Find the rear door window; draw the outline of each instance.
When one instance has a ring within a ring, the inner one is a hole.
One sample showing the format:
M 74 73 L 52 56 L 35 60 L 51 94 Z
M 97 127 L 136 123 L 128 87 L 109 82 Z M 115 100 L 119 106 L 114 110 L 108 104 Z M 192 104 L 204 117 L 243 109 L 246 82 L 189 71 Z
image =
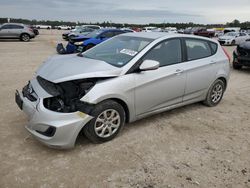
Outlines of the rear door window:
M 2 26 L 1 30 L 2 29 L 11 29 L 11 25 L 6 25 Z
M 187 52 L 187 60 L 189 61 L 203 58 L 211 56 L 213 54 L 212 51 L 212 50 L 207 42 L 203 40 L 195 39 L 187 39 L 185 40 Z
M 11 29 L 23 29 L 25 27 L 18 25 L 11 25 Z

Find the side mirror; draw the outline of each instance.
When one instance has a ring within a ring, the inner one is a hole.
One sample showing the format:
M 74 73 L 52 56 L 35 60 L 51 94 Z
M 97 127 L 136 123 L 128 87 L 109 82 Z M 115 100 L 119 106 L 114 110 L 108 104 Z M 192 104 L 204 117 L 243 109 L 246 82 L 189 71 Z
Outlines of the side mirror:
M 142 64 L 141 64 L 139 68 L 141 70 L 139 71 L 144 71 L 155 70 L 159 68 L 160 64 L 158 61 L 150 60 L 144 60 Z

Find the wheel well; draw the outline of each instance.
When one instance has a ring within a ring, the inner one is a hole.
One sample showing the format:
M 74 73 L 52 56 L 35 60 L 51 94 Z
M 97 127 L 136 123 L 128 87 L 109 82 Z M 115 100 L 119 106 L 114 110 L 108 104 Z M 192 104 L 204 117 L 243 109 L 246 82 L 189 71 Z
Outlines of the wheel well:
M 25 34 L 29 35 L 30 38 L 30 34 L 26 33 L 22 33 L 21 32 L 20 37 L 23 37 L 21 36 Z
M 115 98 L 111 98 L 108 100 L 112 100 L 115 101 L 120 104 L 123 108 L 125 112 L 125 122 L 128 123 L 129 121 L 129 117 L 130 119 L 129 114 L 129 110 L 127 105 L 123 100 Z
M 227 80 L 223 77 L 219 77 L 218 79 L 224 82 L 225 86 L 225 90 L 227 87 Z

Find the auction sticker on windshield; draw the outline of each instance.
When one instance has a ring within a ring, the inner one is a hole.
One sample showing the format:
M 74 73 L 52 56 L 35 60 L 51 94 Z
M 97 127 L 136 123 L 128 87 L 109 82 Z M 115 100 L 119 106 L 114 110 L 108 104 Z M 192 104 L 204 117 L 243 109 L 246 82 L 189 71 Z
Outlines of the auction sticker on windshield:
M 133 50 L 127 49 L 123 49 L 119 52 L 125 54 L 126 54 L 130 56 L 135 56 L 138 52 Z

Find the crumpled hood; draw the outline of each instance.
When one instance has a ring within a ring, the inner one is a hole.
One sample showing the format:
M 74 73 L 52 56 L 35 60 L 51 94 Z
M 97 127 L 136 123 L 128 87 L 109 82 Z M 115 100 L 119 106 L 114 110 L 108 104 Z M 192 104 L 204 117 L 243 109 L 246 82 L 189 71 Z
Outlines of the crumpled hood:
M 221 40 L 231 40 L 235 38 L 236 37 L 230 36 L 222 36 L 218 38 Z
M 66 81 L 73 80 L 88 78 L 101 77 L 114 77 L 119 76 L 121 72 L 121 68 L 118 68 L 111 65 L 103 61 L 91 59 L 86 58 L 77 56 L 78 55 L 72 54 L 74 55 L 58 55 L 50 57 L 50 58 L 41 65 L 37 71 L 37 76 L 41 76 L 41 77 L 54 83 L 58 83 Z

